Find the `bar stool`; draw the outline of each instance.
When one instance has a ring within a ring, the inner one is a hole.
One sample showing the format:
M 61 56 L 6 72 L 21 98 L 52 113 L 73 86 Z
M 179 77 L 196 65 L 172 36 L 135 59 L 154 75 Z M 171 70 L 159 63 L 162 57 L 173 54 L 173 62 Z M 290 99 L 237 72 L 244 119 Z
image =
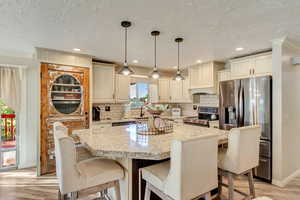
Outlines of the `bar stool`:
M 79 143 L 75 143 L 77 159 L 77 162 L 92 158 L 94 158 L 93 157 L 89 151 L 81 144 Z M 63 123 L 59 122 L 55 122 L 53 125 L 53 133 L 56 130 L 61 130 L 67 137 L 68 135 L 68 129 Z M 75 130 L 71 133 L 74 135 L 81 131 L 86 131 L 90 129 L 82 129 L 80 130 Z
M 76 199 L 76 196 L 80 197 L 99 192 L 109 188 L 114 187 L 115 191 L 116 200 L 121 200 L 120 191 L 119 180 L 124 177 L 124 172 L 122 167 L 114 160 L 94 158 L 85 160 L 77 163 L 76 154 L 74 140 L 70 137 L 66 135 L 63 129 L 59 128 L 55 128 L 54 131 L 55 151 L 56 159 L 56 171 L 59 182 L 59 199 L 65 199 L 66 194 L 71 194 L 71 200 Z
M 261 130 L 260 126 L 246 126 L 248 127 L 235 128 L 231 129 L 228 139 L 228 146 L 227 150 L 221 150 L 218 155 L 219 159 L 218 165 L 219 171 L 219 197 L 222 191 L 222 186 L 225 186 L 229 188 L 229 200 L 234 200 L 234 191 L 235 191 L 247 197 L 255 198 L 255 192 L 253 180 L 253 169 L 257 167 L 259 162 L 259 146 L 260 142 Z M 233 177 L 235 176 L 242 175 L 245 174 L 248 176 L 249 187 L 250 191 L 250 195 L 242 192 L 234 188 Z M 222 183 L 222 176 L 228 176 L 228 185 Z
M 146 182 L 145 200 L 150 200 L 151 191 L 153 192 L 161 198 L 165 200 L 188 200 L 200 197 L 205 197 L 206 200 L 211 200 L 211 196 L 210 191 L 217 187 L 217 159 L 218 137 L 215 135 L 203 136 L 196 139 L 184 140 L 185 141 L 175 140 L 171 143 L 171 160 L 140 169 L 140 185 L 142 177 Z M 141 198 L 141 184 L 140 186 L 140 200 Z

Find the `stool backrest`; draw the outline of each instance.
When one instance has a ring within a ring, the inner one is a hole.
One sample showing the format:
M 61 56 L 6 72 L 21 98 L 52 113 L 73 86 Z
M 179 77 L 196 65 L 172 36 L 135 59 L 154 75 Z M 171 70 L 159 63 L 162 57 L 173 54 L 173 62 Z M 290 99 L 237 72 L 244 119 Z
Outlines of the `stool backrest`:
M 245 126 L 247 127 L 235 128 L 231 129 L 228 140 L 228 148 L 226 156 L 232 161 L 232 172 L 239 174 L 258 166 L 259 158 L 259 146 L 260 142 L 261 130 L 260 126 Z
M 71 192 L 78 190 L 77 189 L 78 184 L 77 183 L 79 179 L 79 174 L 76 168 L 76 151 L 74 142 L 72 138 L 68 136 L 67 135 L 68 130 L 58 124 L 54 124 L 54 138 L 55 146 L 56 168 L 56 173 L 59 181 L 59 185 L 61 193 L 64 194 Z
M 217 135 L 212 135 L 208 136 L 205 136 L 194 139 L 189 140 L 181 141 L 176 140 L 172 142 L 171 147 L 171 152 L 170 171 L 166 183 L 165 191 L 163 191 L 176 200 L 182 200 L 193 199 L 198 196 L 210 191 L 218 186 L 217 177 L 217 163 L 218 143 L 218 139 Z

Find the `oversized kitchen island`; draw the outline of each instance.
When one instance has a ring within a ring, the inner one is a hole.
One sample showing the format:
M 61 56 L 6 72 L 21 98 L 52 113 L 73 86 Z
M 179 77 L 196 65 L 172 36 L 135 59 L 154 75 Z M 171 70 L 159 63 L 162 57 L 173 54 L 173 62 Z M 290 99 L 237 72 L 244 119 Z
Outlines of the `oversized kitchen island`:
M 137 134 L 136 127 L 134 124 L 125 126 L 109 127 L 77 131 L 77 134 L 81 143 L 90 151 L 93 156 L 112 158 L 118 161 L 125 169 L 125 178 L 121 182 L 121 191 L 122 199 L 133 200 L 138 200 L 138 185 L 139 180 L 138 175 L 138 169 L 149 165 L 164 161 L 170 158 L 170 147 L 171 141 L 175 139 L 182 140 L 200 137 L 207 135 L 217 135 L 219 138 L 219 144 L 225 143 L 227 140 L 227 131 L 219 130 L 219 129 L 188 125 L 181 123 L 174 123 L 174 131 L 170 134 L 146 136 Z

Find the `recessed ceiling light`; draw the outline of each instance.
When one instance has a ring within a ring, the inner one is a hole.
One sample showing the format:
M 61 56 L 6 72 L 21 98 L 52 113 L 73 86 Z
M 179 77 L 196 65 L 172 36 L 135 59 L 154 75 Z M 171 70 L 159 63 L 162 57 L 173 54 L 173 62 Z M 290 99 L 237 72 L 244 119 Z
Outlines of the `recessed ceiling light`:
M 135 63 L 138 63 L 138 60 L 134 60 L 131 62 Z
M 77 48 L 73 48 L 73 51 L 77 51 L 78 52 L 82 50 L 78 48 Z
M 202 60 L 198 60 L 195 62 L 199 63 L 202 63 Z
M 238 47 L 234 50 L 239 51 L 241 51 L 245 49 L 242 47 Z

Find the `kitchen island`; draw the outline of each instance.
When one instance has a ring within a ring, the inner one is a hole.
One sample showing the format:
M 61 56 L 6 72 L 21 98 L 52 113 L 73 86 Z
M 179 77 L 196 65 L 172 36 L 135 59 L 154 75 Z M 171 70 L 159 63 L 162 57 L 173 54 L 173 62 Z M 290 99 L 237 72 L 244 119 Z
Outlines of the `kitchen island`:
M 161 135 L 146 136 L 137 134 L 136 127 L 134 124 L 126 126 L 108 127 L 93 129 L 76 131 L 76 135 L 78 136 L 80 141 L 91 153 L 94 156 L 111 158 L 116 160 L 125 168 L 125 178 L 121 182 L 122 199 L 133 200 L 138 199 L 138 169 L 149 165 L 164 161 L 170 158 L 170 147 L 171 141 L 175 139 L 182 140 L 196 138 L 208 135 L 217 135 L 219 138 L 219 144 L 226 143 L 227 139 L 227 132 L 222 130 L 197 126 L 187 125 L 180 123 L 174 123 L 174 129 L 173 133 Z

